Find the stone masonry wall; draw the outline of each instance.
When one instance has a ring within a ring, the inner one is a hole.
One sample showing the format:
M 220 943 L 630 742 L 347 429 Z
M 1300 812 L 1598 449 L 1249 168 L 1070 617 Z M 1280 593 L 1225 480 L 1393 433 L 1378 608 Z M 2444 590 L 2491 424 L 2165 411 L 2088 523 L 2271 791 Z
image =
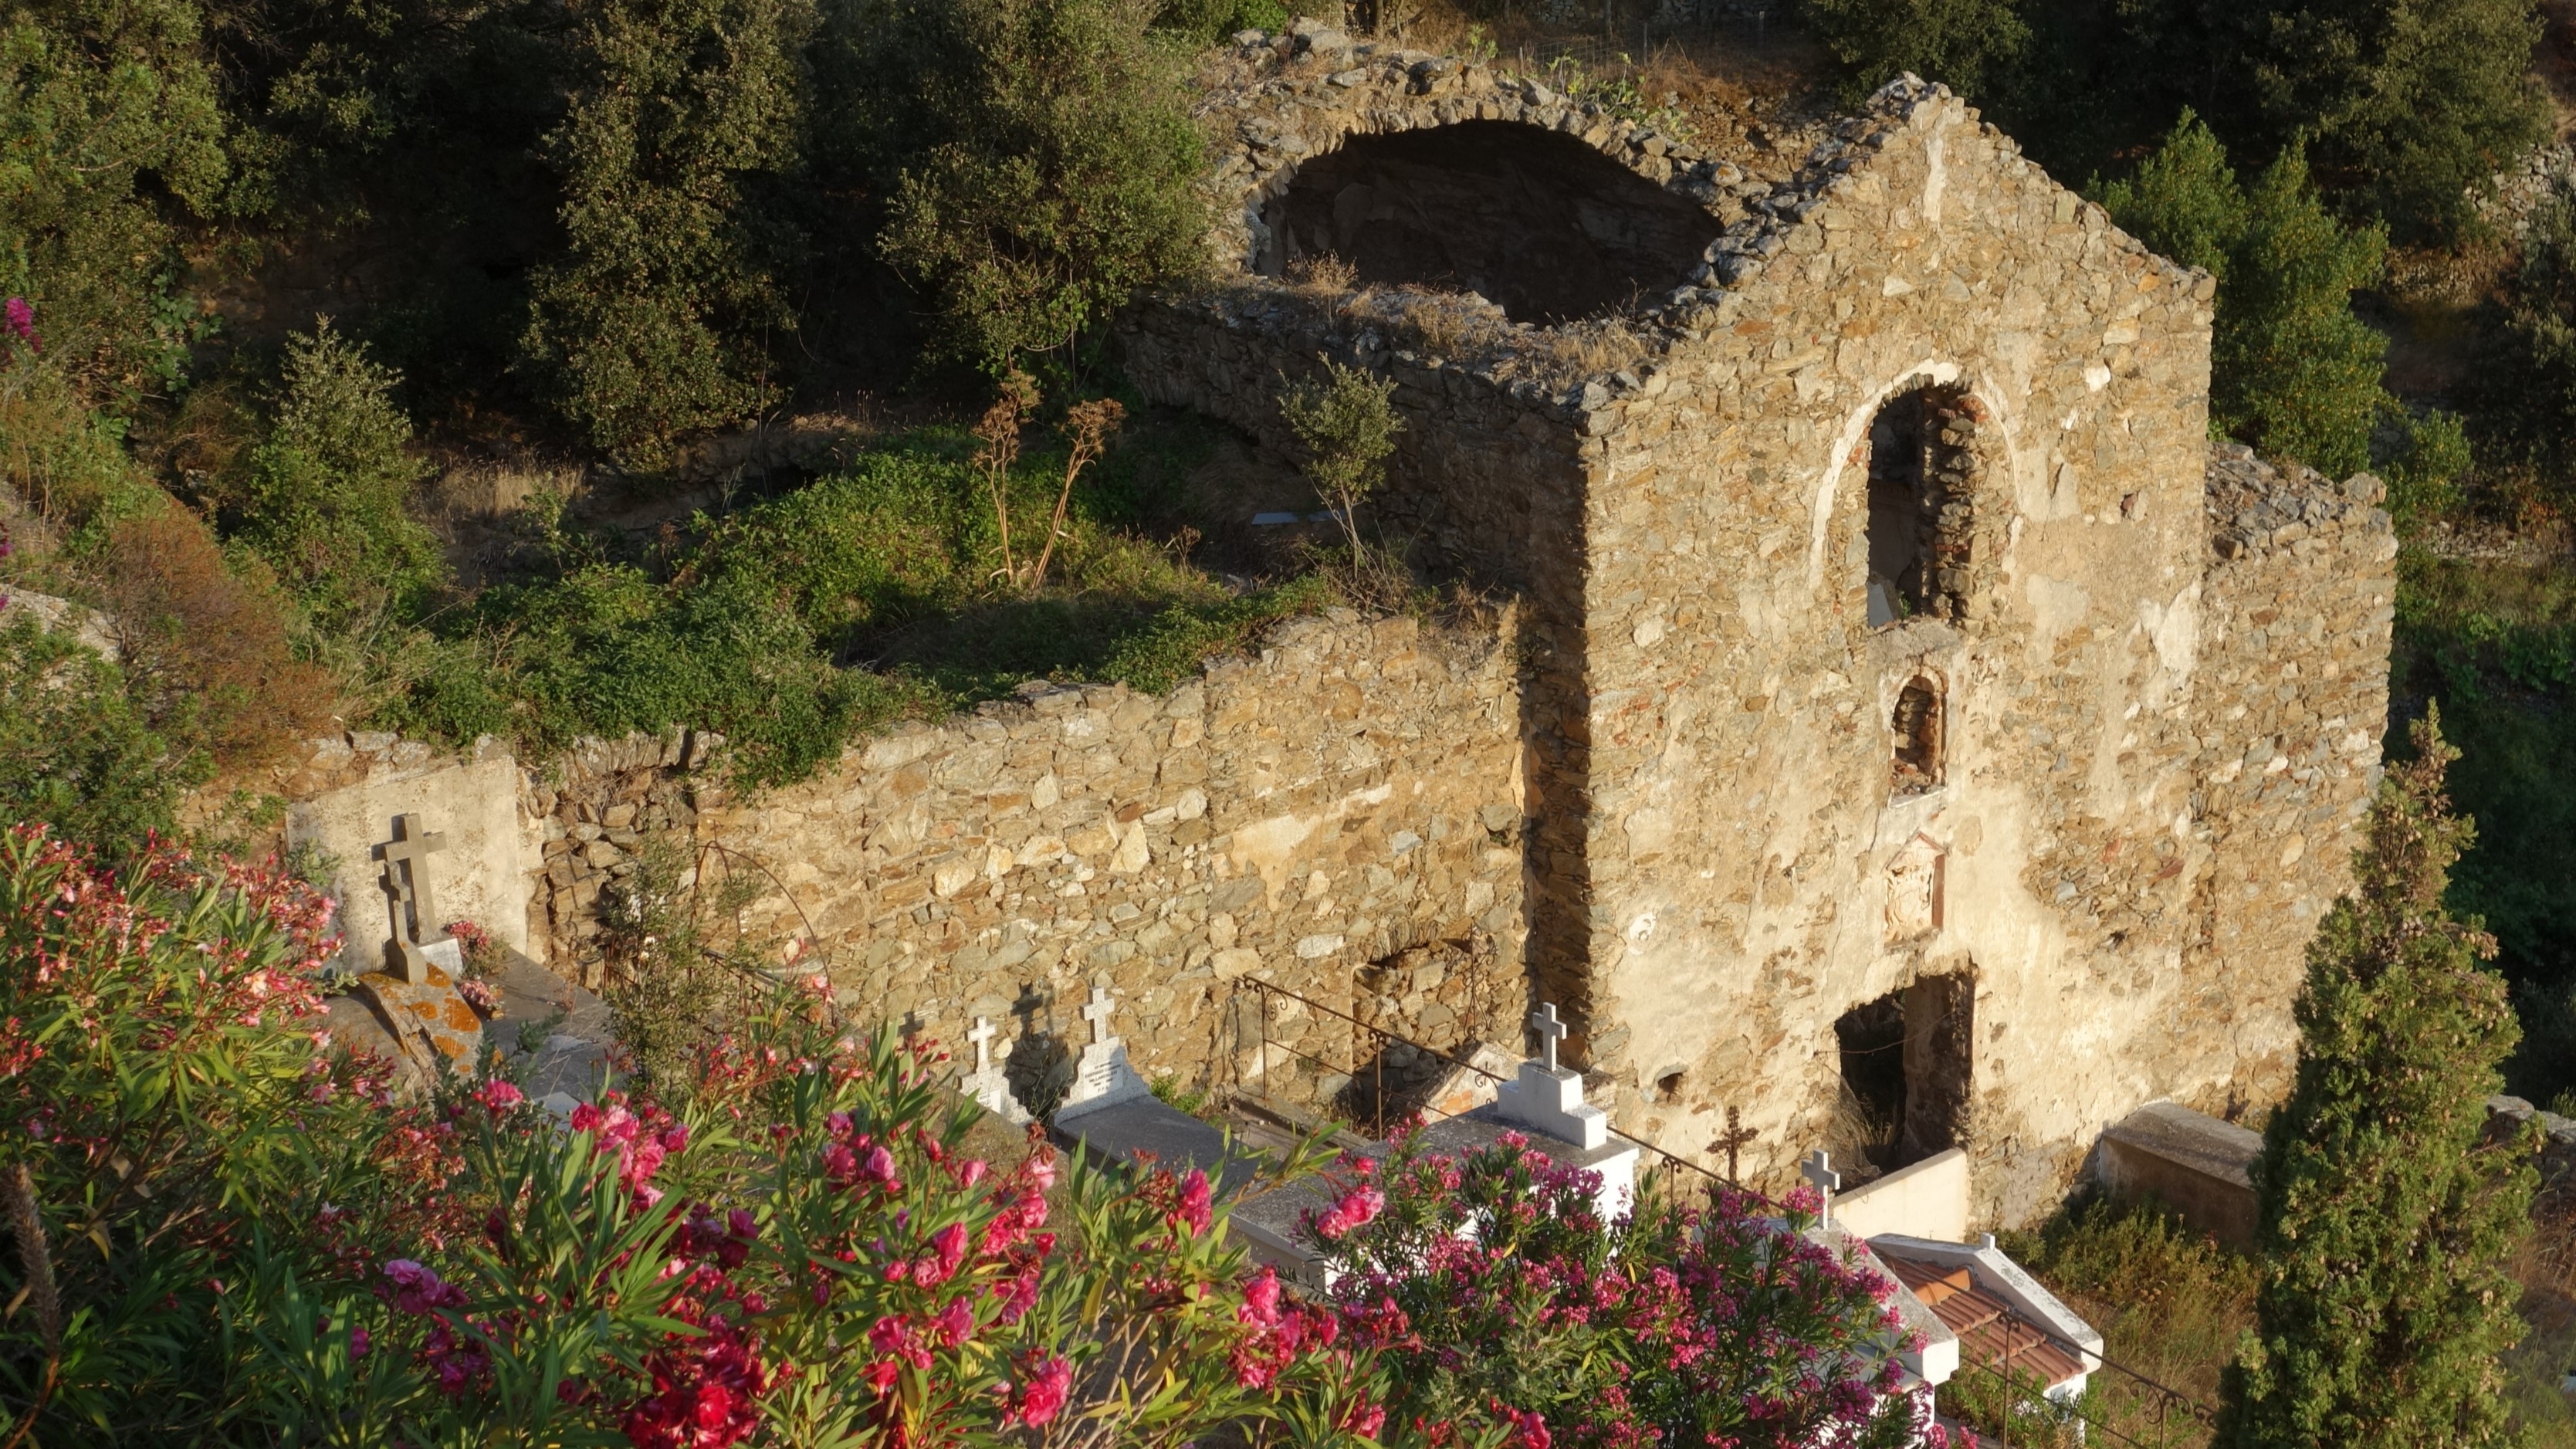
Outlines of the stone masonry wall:
M 815 937 L 844 1000 L 863 1015 L 902 1021 L 959 1050 L 974 1015 L 1039 1043 L 1032 1059 L 1088 1038 L 1074 1009 L 1097 984 L 1120 999 L 1116 1023 L 1141 1071 L 1261 1089 L 1246 976 L 1267 980 L 1442 1048 L 1512 1030 L 1522 1012 L 1520 702 L 1507 613 L 1496 628 L 1439 627 L 1337 611 L 1273 626 L 1255 657 L 1213 660 L 1200 679 L 1160 699 L 1117 687 L 1036 685 L 947 724 L 913 724 L 856 744 L 818 778 L 735 801 L 713 788 L 685 736 L 594 747 L 537 788 L 532 800 L 551 820 L 541 896 L 558 904 L 551 944 L 558 961 L 585 958 L 600 889 L 631 870 L 640 832 L 660 823 L 757 863 L 777 879 L 747 913 L 756 934 Z M 1345 1067 L 1353 1064 L 1351 1032 L 1290 1009 L 1273 1016 L 1272 1037 Z M 1271 1089 L 1305 1099 L 1343 1084 L 1273 1048 Z
M 2291 1084 L 2297 1041 L 2289 1010 L 2301 980 L 2298 963 L 2324 909 L 2347 888 L 2359 823 L 2380 775 L 2380 743 L 2386 725 L 2395 546 L 2378 480 L 2360 474 L 2340 485 L 2296 464 L 2276 471 L 2239 445 L 2213 449 L 2206 505 L 2214 553 L 2200 605 L 2199 665 L 2193 706 L 2195 815 L 2208 833 L 2212 859 L 2198 916 L 2201 935 L 2186 948 L 2187 975 L 2204 986 L 2201 1000 L 2181 1004 L 2193 1027 L 2176 1038 L 2236 1062 L 2232 1076 L 2207 1070 L 2209 1100 L 2185 1103 L 2219 1115 L 2279 1099 Z

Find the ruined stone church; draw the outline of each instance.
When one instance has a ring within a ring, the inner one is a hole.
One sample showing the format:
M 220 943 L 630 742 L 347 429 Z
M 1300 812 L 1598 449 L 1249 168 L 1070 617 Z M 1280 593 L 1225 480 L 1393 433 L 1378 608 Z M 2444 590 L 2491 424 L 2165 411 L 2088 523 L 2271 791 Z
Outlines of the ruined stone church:
M 1135 384 L 1291 451 L 1278 393 L 1327 358 L 1390 377 L 1406 427 L 1377 518 L 1497 605 L 1444 623 L 1333 613 L 1290 623 L 1166 697 L 1041 683 L 965 717 L 863 740 L 820 777 L 755 798 L 728 798 L 692 737 L 596 744 L 517 775 L 519 943 L 567 971 L 591 951 L 602 884 L 631 868 L 638 832 L 682 828 L 770 872 L 753 919 L 816 942 L 852 1003 L 959 1042 L 979 1015 L 1023 1036 L 1065 1032 L 1072 1005 L 1105 988 L 1140 1070 L 1314 1101 L 1343 1089 L 1372 1038 L 1329 1015 L 1247 991 L 1258 980 L 1444 1051 L 1481 1038 L 1515 1051 L 1529 1009 L 1552 1003 L 1573 1027 L 1561 1050 L 1619 1129 L 1696 1160 L 1737 1107 L 1749 1174 L 1778 1181 L 1810 1146 L 1856 1138 L 1883 1166 L 1962 1146 L 1985 1222 L 2023 1222 L 2055 1204 L 2108 1124 L 2158 1098 L 2238 1118 L 2286 1090 L 2303 944 L 2347 877 L 2352 834 L 2379 768 L 2395 547 L 2372 479 L 2339 484 L 2206 441 L 2212 282 L 2148 252 L 1939 86 L 1895 82 L 1791 166 L 1702 153 L 1524 78 L 1312 31 L 1237 47 L 1202 92 L 1216 151 L 1213 280 L 1138 304 L 1119 329 Z

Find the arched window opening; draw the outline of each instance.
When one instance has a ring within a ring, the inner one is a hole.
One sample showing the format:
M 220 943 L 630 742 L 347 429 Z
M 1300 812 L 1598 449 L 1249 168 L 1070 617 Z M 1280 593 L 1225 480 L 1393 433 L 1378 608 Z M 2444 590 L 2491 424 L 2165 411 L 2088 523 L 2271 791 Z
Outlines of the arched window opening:
M 1921 384 L 1901 391 L 1881 406 L 1870 427 L 1868 490 L 1868 621 L 1873 628 L 1917 617 L 1961 618 L 1972 550 L 1976 429 L 1980 410 L 1960 389 Z
M 1712 215 L 1569 136 L 1512 121 L 1468 121 L 1414 131 L 1359 136 L 1301 166 L 1285 191 L 1263 208 L 1270 237 L 1257 266 L 1266 275 L 1287 275 L 1297 263 L 1328 255 L 1347 264 L 1363 284 L 1474 292 L 1499 305 L 1513 322 L 1556 324 L 1661 296 L 1687 279 L 1720 229 Z
M 1891 794 L 1899 798 L 1922 794 L 1942 785 L 1944 777 L 1944 729 L 1942 697 L 1935 683 L 1919 676 L 1900 690 L 1892 718 Z

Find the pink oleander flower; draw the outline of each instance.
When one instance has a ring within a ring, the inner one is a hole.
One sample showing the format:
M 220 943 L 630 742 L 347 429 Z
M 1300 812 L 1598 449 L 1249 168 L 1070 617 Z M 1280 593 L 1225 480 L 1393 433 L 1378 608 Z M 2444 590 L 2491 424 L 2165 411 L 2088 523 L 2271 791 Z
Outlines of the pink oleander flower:
M 1347 1194 L 1328 1211 L 1314 1219 L 1312 1226 L 1317 1236 L 1329 1241 L 1335 1240 L 1375 1219 L 1384 1208 L 1386 1199 L 1382 1191 L 1372 1186 L 1363 1186 Z
M 1014 1420 L 1032 1427 L 1043 1427 L 1061 1412 L 1070 1396 L 1072 1373 L 1070 1361 L 1060 1356 L 1050 1355 L 1041 1360 L 1035 1369 L 1025 1373 L 1013 1396 L 1006 1423 Z
M 1187 1226 L 1193 1237 L 1204 1234 L 1212 1223 L 1212 1190 L 1204 1170 L 1194 1168 L 1183 1181 L 1177 1206 L 1173 1214 L 1174 1221 Z
M 497 1119 L 523 1103 L 526 1099 L 522 1090 L 508 1081 L 496 1079 L 485 1083 L 473 1093 L 474 1099 L 485 1106 L 490 1115 Z
M 27 343 L 31 351 L 41 351 L 41 344 L 32 326 L 33 306 L 24 297 L 9 297 L 0 313 L 0 318 L 4 318 L 6 331 Z

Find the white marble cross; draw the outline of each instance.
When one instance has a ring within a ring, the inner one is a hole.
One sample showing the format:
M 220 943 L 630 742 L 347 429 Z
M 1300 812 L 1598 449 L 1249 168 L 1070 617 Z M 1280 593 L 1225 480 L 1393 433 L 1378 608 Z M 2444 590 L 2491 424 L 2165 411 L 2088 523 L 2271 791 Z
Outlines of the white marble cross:
M 1820 1148 L 1812 1151 L 1801 1167 L 1801 1177 L 1818 1188 L 1820 1199 L 1818 1227 L 1830 1227 L 1830 1210 L 1831 1194 L 1840 1188 L 1841 1175 L 1830 1168 L 1829 1153 Z
M 1558 1070 L 1557 1042 L 1568 1035 L 1570 1028 L 1558 1019 L 1553 1003 L 1543 1003 L 1539 1009 L 1531 1014 L 1530 1021 L 1532 1027 L 1542 1040 L 1541 1047 L 1543 1066 L 1551 1072 Z
M 986 1018 L 979 1016 L 975 1020 L 975 1026 L 967 1035 L 975 1050 L 976 1063 L 975 1073 L 979 1078 L 989 1070 L 989 1043 L 997 1033 Z
M 1102 988 L 1094 986 L 1089 1003 L 1080 1008 L 1079 1014 L 1091 1023 L 1093 1030 L 1093 1044 L 1097 1045 L 1112 1041 L 1107 1022 L 1114 1008 L 1108 992 Z

